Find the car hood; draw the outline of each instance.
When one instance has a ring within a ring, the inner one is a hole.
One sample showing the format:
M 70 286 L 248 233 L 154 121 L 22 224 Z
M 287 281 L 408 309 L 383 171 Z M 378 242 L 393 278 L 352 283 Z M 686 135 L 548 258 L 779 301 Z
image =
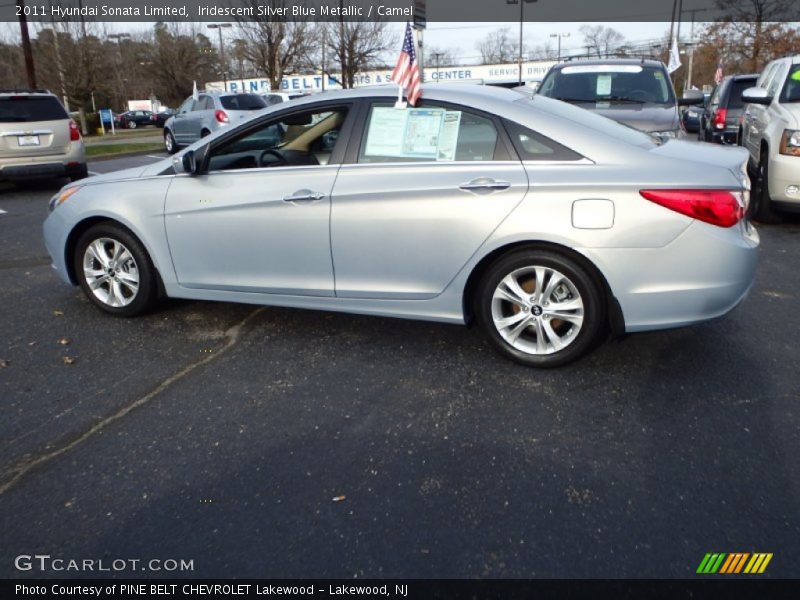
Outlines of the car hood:
M 576 105 L 639 130 L 647 132 L 666 131 L 676 130 L 680 127 L 678 117 L 678 113 L 674 105 L 604 103 L 599 102 L 595 103 L 575 103 Z
M 726 168 L 739 178 L 744 175 L 746 179 L 746 166 L 749 154 L 745 149 L 741 147 L 699 143 L 670 139 L 650 151 L 655 155 L 697 163 L 701 163 Z

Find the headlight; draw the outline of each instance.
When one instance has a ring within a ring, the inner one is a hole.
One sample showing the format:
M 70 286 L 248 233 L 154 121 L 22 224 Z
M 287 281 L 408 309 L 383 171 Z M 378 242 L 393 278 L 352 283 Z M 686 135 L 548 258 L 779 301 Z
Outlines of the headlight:
M 70 187 L 59 192 L 59 193 L 52 197 L 49 203 L 49 210 L 51 213 L 54 209 L 65 201 L 80 189 L 80 186 L 73 186 L 75 187 Z
M 800 156 L 800 130 L 784 130 L 780 145 L 780 154 L 794 156 Z

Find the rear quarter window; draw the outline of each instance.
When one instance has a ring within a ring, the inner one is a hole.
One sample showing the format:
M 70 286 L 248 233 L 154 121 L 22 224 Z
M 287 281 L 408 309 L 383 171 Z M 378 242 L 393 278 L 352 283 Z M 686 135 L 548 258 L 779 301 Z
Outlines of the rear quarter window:
M 30 122 L 63 120 L 68 118 L 66 111 L 59 101 L 55 97 L 49 96 L 34 97 L 28 96 L 9 96 L 0 98 L 0 122 Z
M 237 95 L 221 96 L 220 101 L 223 108 L 229 110 L 259 110 L 268 106 L 264 99 L 257 95 L 245 94 L 235 94 Z

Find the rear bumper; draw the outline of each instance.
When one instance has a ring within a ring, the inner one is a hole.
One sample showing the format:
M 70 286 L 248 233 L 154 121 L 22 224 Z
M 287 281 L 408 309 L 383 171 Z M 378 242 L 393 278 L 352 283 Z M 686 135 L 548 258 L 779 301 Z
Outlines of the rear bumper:
M 663 248 L 583 249 L 583 253 L 598 266 L 605 276 L 622 310 L 626 333 L 684 326 L 720 317 L 735 308 L 745 297 L 753 284 L 758 258 L 759 235 L 750 224 L 741 223 L 726 229 L 695 221 L 675 240 Z
M 64 154 L 24 157 L 0 158 L 0 179 L 14 180 L 19 179 L 33 179 L 55 177 L 64 177 L 79 176 L 85 172 L 87 167 L 84 147 L 82 142 L 72 143 L 68 152 Z

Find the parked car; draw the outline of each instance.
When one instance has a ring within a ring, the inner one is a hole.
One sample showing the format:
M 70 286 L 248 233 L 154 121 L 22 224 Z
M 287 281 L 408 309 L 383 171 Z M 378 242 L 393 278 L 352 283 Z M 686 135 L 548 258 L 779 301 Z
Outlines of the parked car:
M 743 146 L 750 154 L 751 175 L 754 182 L 752 212 L 755 218 L 763 222 L 780 222 L 782 212 L 800 212 L 800 55 L 773 60 L 760 75 L 755 86 L 744 91 L 743 100 L 746 104 L 742 125 L 741 137 Z
M 705 106 L 700 106 L 690 106 L 683 109 L 681 118 L 684 131 L 687 133 L 697 133 L 700 131 L 701 117 Z
M 688 90 L 682 99 L 677 99 L 670 77 L 663 63 L 657 60 L 626 58 L 599 60 L 575 60 L 554 65 L 547 73 L 538 89 L 537 94 L 568 102 L 628 125 L 645 132 L 675 138 L 684 136 L 678 106 L 702 104 L 703 94 L 698 90 Z
M 153 306 L 161 289 L 169 297 L 238 302 L 462 323 L 478 322 L 495 349 L 522 364 L 544 367 L 560 366 L 583 355 L 611 331 L 618 333 L 684 326 L 724 315 L 739 303 L 754 281 L 759 234 L 743 217 L 747 200 L 746 151 L 650 136 L 568 104 L 539 96 L 529 100 L 510 90 L 470 85 L 423 85 L 423 101 L 415 108 L 398 110 L 393 86 L 336 91 L 287 103 L 234 126 L 220 129 L 168 160 L 92 178 L 84 185 L 68 185 L 52 198 L 43 233 L 56 271 L 66 282 L 79 285 L 97 308 L 117 316 L 139 315 Z
M 14 90 L 0 90 L 0 180 L 12 180 L 51 177 L 69 177 L 73 182 L 88 176 L 84 144 L 78 125 L 68 115 L 64 107 L 55 95 L 46 91 Z
M 189 97 L 181 106 L 175 115 L 167 120 L 164 126 L 164 141 L 167 152 L 171 154 L 177 152 L 181 147 L 192 143 L 222 128 L 252 117 L 254 113 L 267 107 L 265 100 L 257 94 L 219 92 L 214 91 L 200 93 L 197 98 Z
M 155 117 L 152 111 L 144 110 L 133 110 L 121 114 L 119 119 L 120 127 L 133 129 L 140 127 L 155 125 Z
M 726 77 L 716 86 L 702 115 L 699 134 L 699 139 L 709 142 L 727 144 L 736 144 L 740 125 L 740 119 L 744 111 L 744 105 L 742 101 L 742 94 L 744 90 L 753 86 L 758 78 L 758 74 L 751 74 L 747 75 L 735 75 Z
M 292 94 L 281 92 L 267 92 L 259 94 L 265 101 L 268 106 L 284 103 L 294 99 L 301 98 L 306 96 L 309 94 Z
M 177 114 L 177 110 L 173 109 L 165 109 L 165 110 L 154 113 L 154 124 L 158 127 L 163 128 L 167 120 L 171 117 Z

